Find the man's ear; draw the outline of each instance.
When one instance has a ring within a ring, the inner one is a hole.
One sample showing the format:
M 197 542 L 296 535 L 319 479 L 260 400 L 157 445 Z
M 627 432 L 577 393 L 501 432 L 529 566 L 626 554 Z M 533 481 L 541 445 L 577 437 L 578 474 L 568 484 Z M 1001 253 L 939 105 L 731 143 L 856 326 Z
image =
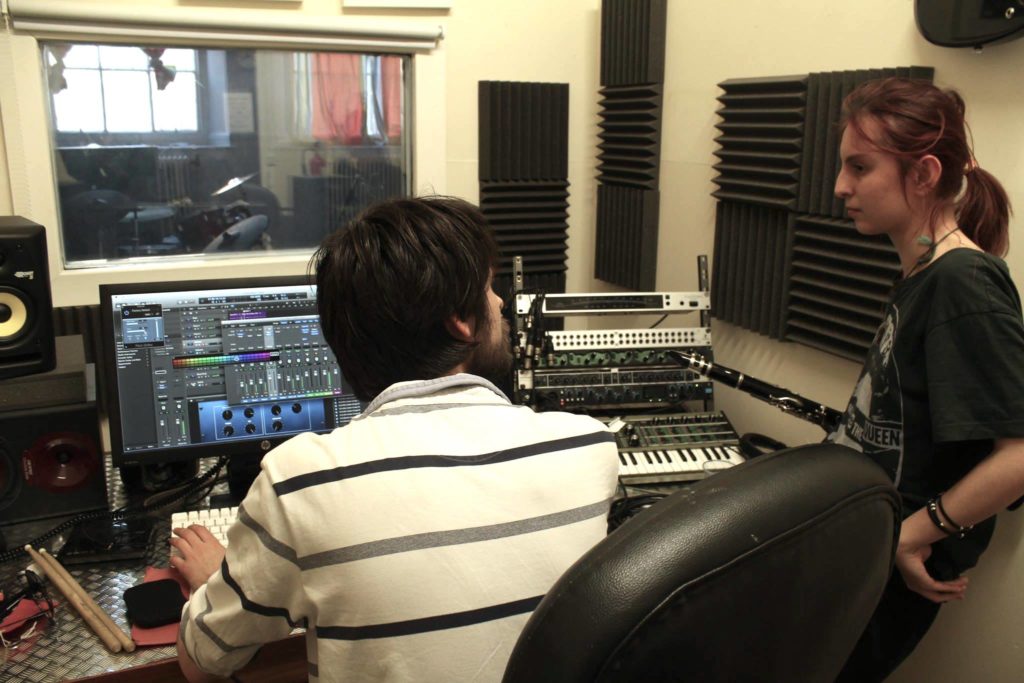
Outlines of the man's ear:
M 444 324 L 447 332 L 455 339 L 465 342 L 471 342 L 475 341 L 474 332 L 474 326 L 471 320 L 464 320 L 454 313 L 444 320 Z
M 912 171 L 913 187 L 919 191 L 927 193 L 935 189 L 939 182 L 942 172 L 942 164 L 936 156 L 932 155 L 925 155 L 915 163 Z

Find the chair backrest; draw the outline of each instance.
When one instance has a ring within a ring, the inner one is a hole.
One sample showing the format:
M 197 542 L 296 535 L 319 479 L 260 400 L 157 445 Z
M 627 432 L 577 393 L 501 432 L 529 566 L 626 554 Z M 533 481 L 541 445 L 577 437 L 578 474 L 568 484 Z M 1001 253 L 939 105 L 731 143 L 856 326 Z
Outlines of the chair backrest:
M 860 453 L 830 443 L 781 450 L 749 461 L 680 490 L 624 524 L 588 552 L 557 581 L 530 618 L 513 651 L 504 678 L 505 683 L 600 681 L 833 681 L 873 612 L 891 571 L 901 517 L 899 496 L 883 471 Z

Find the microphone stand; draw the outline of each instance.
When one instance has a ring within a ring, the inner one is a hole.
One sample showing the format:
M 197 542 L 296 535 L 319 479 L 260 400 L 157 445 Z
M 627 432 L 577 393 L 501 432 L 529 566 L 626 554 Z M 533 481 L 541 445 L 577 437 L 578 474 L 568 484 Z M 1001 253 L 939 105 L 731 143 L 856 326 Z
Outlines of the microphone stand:
M 813 423 L 829 433 L 833 432 L 840 424 L 843 413 L 803 397 L 789 390 L 746 375 L 733 369 L 708 361 L 700 355 L 671 350 L 667 354 L 684 367 L 692 370 L 703 376 L 743 391 L 760 400 L 764 401 L 786 413 Z

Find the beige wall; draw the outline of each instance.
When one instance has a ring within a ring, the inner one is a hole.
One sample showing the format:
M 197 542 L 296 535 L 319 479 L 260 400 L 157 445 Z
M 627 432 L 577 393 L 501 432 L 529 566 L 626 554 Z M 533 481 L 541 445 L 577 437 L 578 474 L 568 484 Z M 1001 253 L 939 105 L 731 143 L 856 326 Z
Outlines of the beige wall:
M 1024 40 L 986 48 L 981 54 L 931 46 L 915 32 L 912 0 L 863 0 L 853 3 L 795 0 L 707 2 L 669 0 L 658 289 L 694 290 L 696 256 L 712 251 L 714 206 L 712 192 L 716 84 L 728 78 L 801 74 L 816 71 L 916 65 L 934 65 L 938 82 L 959 87 L 968 101 L 979 163 L 1003 179 L 1014 203 L 1024 208 L 1024 191 L 1018 179 L 1024 170 L 1024 88 L 1021 84 Z M 446 37 L 437 51 L 416 58 L 417 96 L 416 188 L 477 198 L 477 81 L 486 80 L 570 82 L 570 290 L 607 289 L 592 279 L 600 0 L 454 0 L 451 12 L 390 12 L 404 20 L 442 23 Z M 967 600 L 945 608 L 931 634 L 893 681 L 1017 681 L 1024 666 L 1020 634 L 1024 632 L 1024 554 L 1019 544 L 1024 514 L 1004 515 L 992 548 L 972 575 Z M 39 84 L 4 72 L 12 65 L 24 68 L 27 59 L 10 35 L 0 34 L 0 112 L 9 146 L 13 135 L 25 149 L 0 149 L 0 198 L 0 214 L 27 206 L 41 223 L 54 225 L 53 200 L 32 186 L 49 178 L 48 155 L 26 152 L 45 148 L 46 140 L 38 115 Z M 717 321 L 713 331 L 718 361 L 838 408 L 843 406 L 859 370 L 855 364 L 796 345 L 776 342 Z M 821 431 L 733 390 L 719 389 L 717 400 L 740 432 L 758 431 L 794 444 L 821 439 Z M 161 278 L 160 272 L 118 269 L 100 276 L 78 277 L 57 272 L 54 295 L 60 304 L 96 301 L 95 279 Z M 305 0 L 298 12 L 338 15 L 343 0 Z M 1024 247 L 1015 246 L 1007 259 L 1018 283 L 1024 284 Z M 302 264 L 295 259 L 275 261 L 274 270 L 297 273 Z M 150 0 L 149 5 L 176 6 L 174 0 Z

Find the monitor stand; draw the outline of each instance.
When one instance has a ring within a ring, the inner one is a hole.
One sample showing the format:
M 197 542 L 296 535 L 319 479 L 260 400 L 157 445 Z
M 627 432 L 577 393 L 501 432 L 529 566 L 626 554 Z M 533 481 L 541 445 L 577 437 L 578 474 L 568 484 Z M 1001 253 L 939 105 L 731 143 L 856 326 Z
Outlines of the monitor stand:
M 124 465 L 119 468 L 121 478 L 127 494 L 152 493 L 171 489 L 188 481 L 197 475 L 199 467 L 198 460 L 162 463 L 142 465 Z
M 210 497 L 211 507 L 233 507 L 238 505 L 246 496 L 250 487 L 260 471 L 260 464 L 263 457 L 263 453 L 248 455 L 234 455 L 228 459 L 227 470 L 228 494 Z

